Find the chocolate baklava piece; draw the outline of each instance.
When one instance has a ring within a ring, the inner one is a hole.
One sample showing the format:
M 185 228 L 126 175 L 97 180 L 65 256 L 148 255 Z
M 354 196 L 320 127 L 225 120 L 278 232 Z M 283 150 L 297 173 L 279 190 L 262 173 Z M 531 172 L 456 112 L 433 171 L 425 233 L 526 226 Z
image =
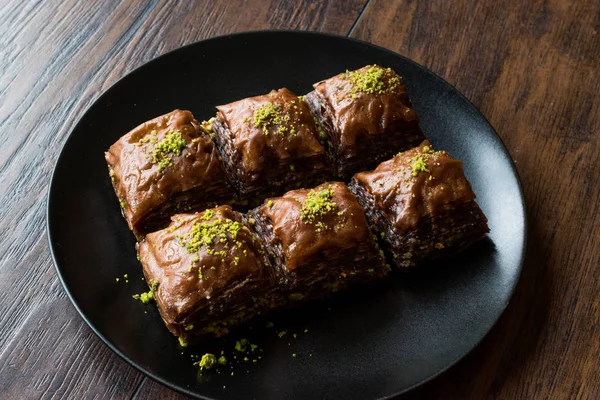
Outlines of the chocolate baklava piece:
M 305 96 L 305 101 L 328 137 L 326 146 L 328 154 L 334 165 L 334 172 L 339 178 L 348 179 L 356 172 L 372 169 L 380 162 L 399 152 L 416 146 L 424 140 L 417 115 L 411 107 L 411 103 L 401 79 L 392 69 L 374 65 L 370 65 L 357 70 L 344 73 L 314 84 L 314 90 Z
M 225 105 L 217 106 L 218 112 L 213 124 L 216 143 L 223 158 L 225 168 L 232 183 L 237 188 L 244 199 L 256 200 L 255 205 L 259 204 L 268 195 L 280 194 L 291 188 L 311 186 L 328 179 L 330 172 L 325 152 L 318 139 L 316 125 L 304 101 L 286 88 L 272 91 L 268 94 L 244 99 Z
M 250 212 L 252 226 L 264 243 L 279 276 L 282 289 L 291 301 L 323 298 L 334 292 L 357 283 L 365 283 L 387 275 L 389 268 L 385 263 L 382 252 L 378 247 L 374 235 L 370 232 L 363 210 L 354 196 L 342 182 L 329 182 L 310 190 L 301 189 L 288 192 L 281 197 L 268 199 L 259 207 Z
M 242 214 L 234 211 L 228 206 L 220 206 L 200 213 L 175 215 L 167 228 L 147 235 L 145 240 L 137 245 L 146 281 L 151 287 L 151 297 L 156 301 L 160 313 L 168 329 L 184 343 L 194 343 L 204 334 L 225 335 L 229 328 L 281 304 L 283 299 L 277 287 L 274 271 L 256 235 L 249 230 Z
M 401 153 L 390 160 L 383 162 L 374 171 L 357 173 L 349 185 L 366 211 L 367 217 L 373 230 L 381 237 L 385 249 L 389 250 L 399 268 L 419 265 L 426 260 L 456 253 L 483 237 L 489 231 L 486 218 L 477 204 L 470 184 L 464 174 L 462 162 L 452 158 L 444 151 L 434 151 L 428 141 L 424 141 L 419 147 Z
M 130 228 L 139 240 L 148 232 L 162 228 L 169 223 L 169 217 L 175 213 L 202 209 L 233 199 L 234 193 L 227 181 L 218 159 L 216 148 L 205 130 L 189 111 L 176 110 L 142 124 L 122 137 L 105 153 L 105 157 L 114 189 L 119 199 L 123 214 Z

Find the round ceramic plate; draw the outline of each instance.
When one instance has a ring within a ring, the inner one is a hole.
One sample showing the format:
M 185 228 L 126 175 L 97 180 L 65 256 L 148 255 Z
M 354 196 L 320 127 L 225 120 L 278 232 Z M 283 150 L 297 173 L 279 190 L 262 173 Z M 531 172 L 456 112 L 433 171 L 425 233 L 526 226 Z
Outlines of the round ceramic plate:
M 57 271 L 72 302 L 93 331 L 117 354 L 153 379 L 189 395 L 212 399 L 301 399 L 336 398 L 378 399 L 402 393 L 436 376 L 463 357 L 480 342 L 506 308 L 519 277 L 524 254 L 526 234 L 524 202 L 519 180 L 509 153 L 485 117 L 456 90 L 433 73 L 398 54 L 362 42 L 329 35 L 295 32 L 253 32 L 211 39 L 175 50 L 142 66 L 113 85 L 83 115 L 69 137 L 56 165 L 48 200 L 48 234 Z M 262 319 L 235 332 L 230 338 L 212 341 L 198 348 L 182 349 L 163 324 L 155 307 L 132 300 L 132 295 L 147 290 L 136 255 L 134 238 L 123 219 L 107 173 L 103 152 L 122 135 L 144 121 L 178 108 L 191 110 L 199 120 L 213 116 L 216 106 L 285 86 L 300 95 L 310 91 L 314 83 L 343 71 L 374 63 L 392 68 L 402 75 L 425 134 L 437 149 L 444 149 L 464 163 L 464 169 L 492 230 L 488 237 L 457 256 L 408 273 L 397 273 L 374 288 L 350 291 L 325 302 L 315 303 L 268 317 L 275 327 L 268 329 Z M 223 350 L 230 355 L 234 340 L 245 336 L 260 347 L 256 363 L 243 361 L 220 371 L 199 375 L 190 358 L 192 354 Z

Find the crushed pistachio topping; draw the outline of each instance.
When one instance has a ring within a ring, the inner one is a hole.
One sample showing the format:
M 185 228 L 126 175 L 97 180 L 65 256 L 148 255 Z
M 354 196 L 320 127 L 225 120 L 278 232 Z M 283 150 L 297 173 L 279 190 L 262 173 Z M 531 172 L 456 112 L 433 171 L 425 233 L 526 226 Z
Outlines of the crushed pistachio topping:
M 429 172 L 428 168 L 427 170 L 427 165 L 425 161 L 422 156 L 416 156 L 411 159 L 411 165 L 412 175 L 415 176 L 420 172 Z
M 196 363 L 193 364 L 198 365 L 199 365 L 201 369 L 207 369 L 207 370 L 212 368 L 218 363 L 217 359 L 215 355 L 211 353 L 207 353 L 202 356 L 202 357 L 200 361 Z
M 158 168 L 159 172 L 163 170 L 167 167 L 173 165 L 172 161 L 171 154 L 180 155 L 182 151 L 187 145 L 180 132 L 171 130 L 163 139 L 154 145 L 153 156 L 153 162 L 158 164 Z
M 144 304 L 148 304 L 150 301 L 154 299 L 154 294 L 157 290 L 159 285 L 159 281 L 153 281 L 152 283 L 149 291 L 140 294 L 136 294 L 132 296 L 134 299 L 139 300 Z
M 121 209 L 124 209 L 126 204 L 124 201 L 120 200 L 119 201 L 119 202 Z
M 248 344 L 249 343 L 247 339 L 244 338 L 236 342 L 235 346 L 235 350 L 241 352 L 245 351 Z
M 182 337 L 178 337 L 178 341 L 181 347 L 187 347 L 187 342 Z
M 269 102 L 260 106 L 255 110 L 253 115 L 254 127 L 262 129 L 265 135 L 269 135 L 269 128 L 276 127 L 274 131 L 278 134 L 283 136 L 288 130 L 292 134 L 296 133 L 293 128 L 291 132 L 287 124 L 291 118 L 289 114 L 282 112 L 282 104 Z
M 237 238 L 238 233 L 243 229 L 242 223 L 226 218 L 219 218 L 209 222 L 215 215 L 212 210 L 207 210 L 201 218 L 201 222 L 196 222 L 185 236 L 181 237 L 182 241 L 181 244 L 186 247 L 188 253 L 194 253 L 205 247 L 207 253 L 213 255 L 218 255 L 224 257 L 227 255 L 227 251 L 216 251 L 213 246 L 217 243 L 225 243 L 231 241 L 240 248 L 242 244 Z
M 327 135 L 322 126 L 320 122 L 317 118 L 313 118 L 315 123 L 318 134 L 321 141 L 323 142 L 327 139 Z
M 225 356 L 222 355 L 218 358 L 217 363 L 220 365 L 225 365 L 227 364 L 227 360 Z
M 385 68 L 375 65 L 374 65 L 362 70 L 348 71 L 344 74 L 343 78 L 349 81 L 352 85 L 350 92 L 351 97 L 357 98 L 359 93 L 375 94 L 396 93 L 401 86 L 401 81 L 400 79 L 391 68 Z
M 266 324 L 266 328 L 271 328 L 275 325 L 270 321 L 268 321 Z
M 158 164 L 158 171 L 161 172 L 167 167 L 173 165 L 172 158 L 173 155 L 179 156 L 183 149 L 187 146 L 187 142 L 183 138 L 179 131 L 171 129 L 162 140 L 158 141 L 157 132 L 156 130 L 151 131 L 150 136 L 147 136 L 139 140 L 137 145 L 140 146 L 149 142 L 152 146 L 152 161 Z
M 331 212 L 337 211 L 337 205 L 333 199 L 334 191 L 330 188 L 326 189 L 318 190 L 312 190 L 308 192 L 307 197 L 302 206 L 301 213 L 301 220 L 308 224 L 315 223 L 316 219 L 325 215 Z M 316 228 L 323 229 L 325 226 L 323 225 Z
M 194 325 L 192 324 L 188 325 L 184 328 L 187 331 L 193 330 L 194 329 Z
M 208 133 L 212 133 L 213 131 L 213 124 L 216 118 L 214 116 L 207 121 L 202 121 L 201 125 L 204 130 Z

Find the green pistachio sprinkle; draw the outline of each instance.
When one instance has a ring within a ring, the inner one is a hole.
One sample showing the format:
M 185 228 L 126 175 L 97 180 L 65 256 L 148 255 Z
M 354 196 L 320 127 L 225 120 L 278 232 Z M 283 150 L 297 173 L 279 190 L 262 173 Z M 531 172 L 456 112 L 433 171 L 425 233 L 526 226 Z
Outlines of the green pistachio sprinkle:
M 273 205 L 273 201 L 271 200 L 270 199 L 267 203 L 268 208 L 269 207 L 272 207 Z
M 184 329 L 186 330 L 184 331 L 189 331 L 193 329 L 194 327 L 194 325 L 193 324 L 189 324 L 191 325 L 187 325 Z
M 170 155 L 173 154 L 178 156 L 187 145 L 180 132 L 171 130 L 163 139 L 154 145 L 153 156 L 153 162 L 158 164 L 159 173 L 167 167 L 173 165 Z
M 302 206 L 301 213 L 301 220 L 307 223 L 314 223 L 316 219 L 336 210 L 337 212 L 337 205 L 333 200 L 334 191 L 330 188 L 326 189 L 318 190 L 312 190 L 308 192 L 307 197 Z
M 427 170 L 427 165 L 425 161 L 422 156 L 416 156 L 411 159 L 411 165 L 412 175 L 416 177 L 419 172 L 429 172 L 428 168 Z
M 389 68 L 384 68 L 374 65 L 363 70 L 347 71 L 344 77 L 349 80 L 352 85 L 350 96 L 353 98 L 357 98 L 358 93 L 376 94 L 392 93 L 396 92 L 401 86 L 400 78 Z
M 255 110 L 253 115 L 254 127 L 262 129 L 264 134 L 268 136 L 270 127 L 276 127 L 275 132 L 280 135 L 284 135 L 289 129 L 287 125 L 291 118 L 289 114 L 282 113 L 282 104 L 269 102 L 260 106 Z
M 258 347 L 258 345 L 254 344 L 250 344 L 251 351 L 254 352 Z
M 318 135 L 321 140 L 321 142 L 323 142 L 327 139 L 327 135 L 324 130 L 321 124 L 317 118 L 313 118 L 316 126 Z
M 207 369 L 207 370 L 212 368 L 218 363 L 217 359 L 215 355 L 211 353 L 207 353 L 202 356 L 202 357 L 200 361 L 194 364 L 201 366 L 199 367 L 202 369 Z
M 227 360 L 225 356 L 224 357 L 223 355 L 218 358 L 217 363 L 220 365 L 225 365 L 227 364 Z
M 290 165 L 289 168 L 291 171 L 295 171 L 295 166 L 294 165 Z
M 271 328 L 275 325 L 270 321 L 269 320 L 266 324 L 267 329 L 268 328 Z
M 244 338 L 242 340 L 236 341 L 235 348 L 236 351 L 242 352 L 246 350 L 248 344 L 248 340 Z
M 201 124 L 202 128 L 208 133 L 212 133 L 213 131 L 213 122 L 214 122 L 216 118 L 214 116 L 207 121 L 203 121 Z
M 154 294 L 157 290 L 158 289 L 159 281 L 153 281 L 153 282 L 149 291 L 140 294 L 136 294 L 132 296 L 134 299 L 139 300 L 144 304 L 148 304 L 150 301 L 154 299 Z
M 119 203 L 121 208 L 124 209 L 126 204 L 125 203 L 124 201 L 120 200 Z
M 213 247 L 214 243 L 224 243 L 230 240 L 240 247 L 242 243 L 236 239 L 242 228 L 242 224 L 227 218 L 226 219 L 218 218 L 209 223 L 209 219 L 213 217 L 214 213 L 209 209 L 201 218 L 202 222 L 198 222 L 194 223 L 190 231 L 183 238 L 183 244 L 189 253 L 193 253 L 198 251 L 204 245 L 208 254 L 224 256 L 228 254 L 224 251 L 215 251 Z
M 178 337 L 179 345 L 182 347 L 187 347 L 187 342 L 182 337 Z

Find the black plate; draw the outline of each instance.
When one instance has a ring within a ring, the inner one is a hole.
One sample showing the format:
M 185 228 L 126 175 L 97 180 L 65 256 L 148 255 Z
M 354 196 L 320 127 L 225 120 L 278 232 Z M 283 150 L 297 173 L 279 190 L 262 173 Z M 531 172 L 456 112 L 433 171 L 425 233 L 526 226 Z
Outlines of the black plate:
M 406 58 L 381 48 L 340 37 L 311 33 L 289 32 L 255 32 L 211 39 L 178 49 L 145 64 L 115 84 L 86 111 L 67 141 L 56 165 L 49 196 L 48 232 L 57 271 L 71 300 L 89 326 L 113 351 L 144 373 L 167 386 L 197 397 L 222 399 L 339 398 L 375 399 L 402 393 L 434 377 L 458 361 L 480 342 L 504 310 L 519 278 L 524 253 L 526 233 L 524 203 L 520 183 L 510 156 L 491 125 L 462 95 L 436 75 Z M 404 79 L 425 133 L 437 148 L 448 150 L 454 157 L 461 159 L 491 229 L 490 237 L 458 256 L 408 274 L 398 274 L 376 288 L 346 293 L 326 303 L 319 303 L 271 317 L 277 332 L 286 329 L 289 333 L 281 339 L 261 321 L 234 336 L 248 336 L 264 350 L 260 361 L 236 366 L 234 377 L 229 373 L 198 375 L 188 356 L 209 349 L 232 349 L 229 341 L 212 343 L 201 349 L 188 349 L 184 352 L 163 325 L 155 308 L 132 300 L 131 295 L 147 290 L 135 255 L 134 240 L 120 214 L 119 206 L 110 183 L 102 153 L 119 137 L 142 122 L 176 108 L 189 109 L 199 118 L 211 117 L 215 106 L 284 86 L 299 94 L 309 92 L 313 83 L 343 71 L 374 63 L 394 68 Z M 128 273 L 129 284 L 121 278 Z

